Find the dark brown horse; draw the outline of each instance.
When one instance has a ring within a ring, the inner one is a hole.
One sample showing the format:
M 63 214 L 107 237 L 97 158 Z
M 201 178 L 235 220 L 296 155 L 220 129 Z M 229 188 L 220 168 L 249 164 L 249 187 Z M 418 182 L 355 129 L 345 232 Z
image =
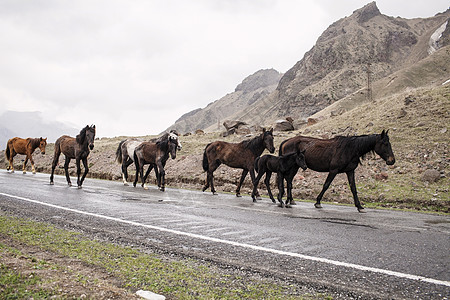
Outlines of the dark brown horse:
M 170 154 L 171 158 L 175 160 L 177 149 L 181 149 L 181 145 L 178 140 L 178 136 L 174 133 L 171 132 L 162 136 L 154 142 L 143 142 L 134 149 L 134 160 L 136 168 L 136 176 L 133 185 L 136 186 L 140 174 L 142 181 L 142 187 L 146 188 L 145 182 L 152 168 L 155 167 L 155 171 L 159 187 L 161 191 L 165 191 L 165 172 L 164 168 Z M 150 164 L 150 165 L 144 177 L 143 170 L 145 164 Z
M 305 160 L 304 151 L 297 150 L 296 152 L 286 154 L 282 156 L 265 155 L 261 157 L 256 158 L 255 163 L 255 169 L 258 174 L 255 180 L 252 194 L 253 202 L 255 200 L 258 184 L 263 175 L 266 174 L 264 182 L 268 191 L 269 196 L 273 203 L 276 203 L 270 188 L 270 179 L 273 172 L 277 173 L 277 181 L 279 193 L 277 197 L 281 207 L 285 206 L 282 199 L 284 194 L 284 180 L 286 180 L 287 188 L 287 196 L 286 207 L 288 207 L 293 200 L 292 193 L 292 182 L 294 177 L 297 173 L 299 168 L 305 169 L 307 168 Z
M 77 168 L 77 185 L 80 189 L 84 180 L 89 170 L 87 159 L 90 152 L 94 147 L 94 141 L 96 132 L 95 125 L 87 126 L 81 130 L 79 134 L 74 138 L 66 135 L 59 137 L 55 143 L 55 148 L 50 179 L 50 184 L 53 185 L 54 171 L 58 163 L 59 157 L 62 152 L 65 156 L 65 162 L 64 166 L 66 178 L 69 186 L 72 186 L 68 170 L 68 167 L 71 159 L 75 159 Z M 82 161 L 84 166 L 84 173 L 80 181 L 81 170 L 80 161 Z
M 261 155 L 266 148 L 272 154 L 275 150 L 273 143 L 273 129 L 267 131 L 263 128 L 263 133 L 252 139 L 246 140 L 239 143 L 231 143 L 220 141 L 216 141 L 207 145 L 204 151 L 203 160 L 203 168 L 207 173 L 206 183 L 202 190 L 204 191 L 211 186 L 211 192 L 216 195 L 213 173 L 222 163 L 230 167 L 243 169 L 243 171 L 238 185 L 236 191 L 236 196 L 240 197 L 240 188 L 247 174 L 250 172 L 252 183 L 255 181 L 254 164 L 255 159 Z
M 8 140 L 6 149 L 5 153 L 7 159 L 9 163 L 7 170 L 11 170 L 11 173 L 14 173 L 13 159 L 16 154 L 26 155 L 26 158 L 23 164 L 23 174 L 26 174 L 26 165 L 29 159 L 32 167 L 32 173 L 35 174 L 36 172 L 32 155 L 36 148 L 39 148 L 42 154 L 45 154 L 45 150 L 47 143 L 47 138 L 43 139 L 42 137 L 38 138 L 30 138 L 24 139 L 17 137 L 13 138 Z
M 381 134 L 376 134 L 346 137 L 340 136 L 330 139 L 320 139 L 303 136 L 296 136 L 281 143 L 278 154 L 282 155 L 299 150 L 306 150 L 305 155 L 307 167 L 315 171 L 322 172 L 329 172 L 321 192 L 318 196 L 315 205 L 316 208 L 321 208 L 321 200 L 324 194 L 337 174 L 342 173 L 346 173 L 354 200 L 354 203 L 360 213 L 364 209 L 360 203 L 357 194 L 354 172 L 360 162 L 360 158 L 365 156 L 368 152 L 373 151 L 379 155 L 385 161 L 387 165 L 394 165 L 395 159 L 388 136 L 388 132 L 383 130 Z

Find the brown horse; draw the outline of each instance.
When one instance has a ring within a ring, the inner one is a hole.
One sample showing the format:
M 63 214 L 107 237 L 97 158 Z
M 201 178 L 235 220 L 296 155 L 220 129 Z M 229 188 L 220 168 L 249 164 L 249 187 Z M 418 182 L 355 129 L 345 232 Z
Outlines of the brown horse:
M 216 191 L 214 187 L 214 180 L 213 173 L 222 163 L 230 167 L 243 169 L 243 171 L 238 185 L 236 191 L 236 196 L 240 198 L 240 189 L 247 174 L 250 172 L 252 182 L 253 184 L 255 180 L 254 163 L 255 159 L 261 155 L 266 148 L 272 154 L 275 150 L 273 143 L 273 129 L 267 131 L 263 128 L 263 133 L 252 139 L 246 140 L 239 143 L 231 143 L 220 141 L 216 141 L 207 145 L 204 151 L 203 160 L 203 168 L 207 173 L 206 183 L 202 190 L 204 191 L 211 186 L 211 192 L 216 196 Z M 259 196 L 256 191 L 256 196 L 259 197 Z
M 90 152 L 94 147 L 94 141 L 96 132 L 95 125 L 87 126 L 81 130 L 79 134 L 74 138 L 66 135 L 59 137 L 55 143 L 55 148 L 50 179 L 50 184 L 53 185 L 54 171 L 58 163 L 59 157 L 62 152 L 65 156 L 65 162 L 64 166 L 66 178 L 69 186 L 72 186 L 68 170 L 68 167 L 71 159 L 75 159 L 77 168 L 77 185 L 80 189 L 84 180 L 89 170 L 87 162 L 87 158 Z M 81 170 L 80 161 L 82 161 L 84 166 L 84 173 L 80 181 Z
M 32 168 L 32 173 L 35 174 L 36 172 L 32 155 L 36 148 L 39 148 L 42 154 L 45 154 L 45 150 L 47 143 L 47 138 L 43 139 L 42 137 L 38 138 L 30 138 L 24 139 L 17 137 L 8 140 L 6 149 L 5 153 L 7 159 L 9 163 L 7 170 L 11 169 L 11 173 L 14 173 L 13 159 L 16 154 L 22 154 L 27 156 L 23 164 L 23 174 L 27 174 L 25 169 L 29 158 Z
M 337 174 L 342 173 L 346 173 L 354 200 L 354 203 L 360 213 L 364 209 L 360 203 L 357 194 L 354 172 L 360 162 L 360 158 L 365 156 L 368 152 L 373 151 L 379 155 L 385 161 L 387 165 L 393 165 L 396 161 L 392 150 L 387 131 L 383 130 L 381 134 L 376 134 L 346 137 L 340 136 L 330 139 L 321 139 L 303 136 L 297 136 L 282 142 L 279 149 L 279 155 L 283 155 L 287 153 L 306 150 L 305 155 L 305 160 L 308 168 L 318 172 L 329 172 L 322 189 L 316 200 L 315 207 L 321 208 L 321 200 L 324 194 Z
M 160 190 L 165 192 L 165 172 L 164 168 L 170 154 L 171 158 L 175 160 L 177 149 L 181 149 L 181 145 L 178 140 L 178 135 L 172 132 L 165 134 L 154 142 L 143 142 L 134 149 L 134 160 L 136 168 L 136 176 L 133 184 L 135 188 L 140 174 L 142 181 L 142 187 L 148 189 L 145 184 L 145 182 L 152 168 L 155 167 L 155 172 Z M 143 170 L 145 164 L 150 164 L 150 165 L 144 177 Z

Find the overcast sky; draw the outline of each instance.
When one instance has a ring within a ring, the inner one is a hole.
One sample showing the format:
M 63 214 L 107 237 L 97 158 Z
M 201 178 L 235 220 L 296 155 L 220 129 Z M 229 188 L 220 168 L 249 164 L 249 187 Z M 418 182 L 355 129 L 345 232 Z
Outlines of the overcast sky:
M 47 119 L 68 123 L 80 129 L 87 124 L 96 124 L 98 136 L 138 135 L 157 134 L 175 122 L 182 114 L 197 108 L 201 108 L 231 92 L 246 77 L 261 69 L 273 68 L 284 73 L 303 57 L 304 53 L 312 48 L 319 36 L 328 26 L 370 2 L 355 0 L 186 0 L 134 1 L 94 0 L 78 1 L 0 0 L 0 114 L 6 110 L 23 111 L 41 111 Z M 378 0 L 377 5 L 382 14 L 407 18 L 430 17 L 449 8 L 449 0 Z

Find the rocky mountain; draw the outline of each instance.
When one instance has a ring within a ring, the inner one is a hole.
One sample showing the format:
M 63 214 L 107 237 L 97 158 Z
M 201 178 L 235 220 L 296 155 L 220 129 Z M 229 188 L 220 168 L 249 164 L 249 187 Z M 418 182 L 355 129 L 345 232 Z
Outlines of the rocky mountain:
M 430 18 L 407 19 L 390 17 L 381 14 L 374 1 L 355 11 L 352 15 L 339 20 L 330 26 L 319 38 L 315 46 L 282 77 L 275 91 L 263 100 L 244 111 L 237 114 L 232 118 L 246 121 L 253 120 L 262 124 L 282 118 L 291 117 L 298 120 L 309 116 L 323 109 L 338 100 L 357 92 L 367 94 L 368 81 L 376 82 L 402 69 L 411 67 L 430 55 L 433 51 L 431 43 L 438 49 L 448 45 L 450 26 L 448 22 L 450 15 L 450 10 Z M 436 36 L 437 30 L 441 33 Z M 374 97 L 377 91 L 373 91 Z
M 217 122 L 225 118 L 247 122 L 252 125 L 271 126 L 276 120 L 291 117 L 297 122 L 314 114 L 342 99 L 351 98 L 353 106 L 371 97 L 385 96 L 385 78 L 393 79 L 392 75 L 405 69 L 410 69 L 426 58 L 434 55 L 436 51 L 450 44 L 450 26 L 449 22 L 450 10 L 428 18 L 407 19 L 382 15 L 374 1 L 330 25 L 318 39 L 314 47 L 299 61 L 281 77 L 274 91 L 266 90 L 251 101 L 238 101 L 234 98 L 244 94 L 242 87 L 204 109 L 196 111 L 194 119 L 203 114 L 205 119 L 209 118 L 208 122 L 198 122 L 190 128 L 186 124 L 184 128 L 191 130 L 195 129 L 218 130 Z M 409 72 L 409 80 L 398 81 L 388 89 L 391 93 L 400 92 L 407 88 L 415 88 L 431 84 L 441 84 L 443 76 L 441 71 L 436 78 L 415 68 L 416 72 Z M 440 53 L 439 62 L 434 67 L 445 71 L 449 61 L 447 53 Z M 193 124 L 193 122 L 182 118 L 185 123 Z M 384 85 L 376 83 L 382 80 Z M 421 79 L 422 75 L 427 80 Z
M 79 133 L 80 130 L 59 122 L 50 121 L 52 122 L 45 121 L 40 112 L 27 112 L 5 111 L 0 117 L 0 149 L 5 149 L 8 139 L 17 136 L 23 138 L 34 137 L 47 137 L 48 143 L 54 143 L 60 136 L 65 134 L 74 136 Z
M 273 69 L 267 69 L 265 70 L 260 70 L 253 74 L 247 77 L 236 87 L 235 91 L 209 104 L 203 109 L 197 109 L 187 113 L 182 116 L 170 127 L 167 130 L 175 129 L 182 133 L 191 132 L 200 129 L 205 129 L 209 127 L 216 131 L 219 123 L 220 130 L 223 129 L 221 124 L 230 116 L 241 110 L 245 109 L 249 106 L 265 97 L 274 91 L 282 75 L 277 71 Z

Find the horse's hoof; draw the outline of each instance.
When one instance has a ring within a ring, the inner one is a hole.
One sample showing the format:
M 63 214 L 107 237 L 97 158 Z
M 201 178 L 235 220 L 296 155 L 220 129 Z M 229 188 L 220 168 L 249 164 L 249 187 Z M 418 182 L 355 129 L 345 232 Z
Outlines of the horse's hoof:
M 322 208 L 321 204 L 316 203 L 315 205 L 314 203 L 315 208 Z
M 286 203 L 285 208 L 292 208 L 291 204 L 287 204 Z
M 23 174 L 27 174 L 27 172 L 25 171 L 23 171 Z
M 129 184 L 125 182 L 124 185 L 125 186 L 129 186 Z
M 70 183 L 68 183 L 68 187 L 71 187 L 73 185 Z
M 146 186 L 142 187 L 146 190 L 150 189 Z
M 35 170 L 34 172 L 33 170 L 32 174 L 36 174 Z
M 366 212 L 363 207 L 358 207 L 357 210 L 358 208 L 358 212 L 362 213 L 366 213 Z
M 14 173 L 16 171 L 12 170 L 11 173 Z
M 257 201 L 254 197 L 252 200 L 255 204 Z
M 77 186 L 78 189 L 82 189 L 82 186 L 80 185 Z
M 262 200 L 262 197 L 261 196 L 257 196 L 256 199 L 258 200 Z
M 218 193 L 214 191 L 214 192 L 211 193 L 214 195 L 218 195 Z
M 275 199 L 271 199 L 272 201 L 272 203 L 276 203 Z
M 162 192 L 166 191 L 165 190 L 164 186 L 163 188 L 160 188 L 161 193 Z
M 51 180 L 50 185 L 54 185 L 54 182 L 52 181 Z
M 283 203 L 279 203 L 278 206 L 279 207 L 283 208 L 284 206 L 284 204 Z
M 202 192 L 206 192 L 204 191 L 208 188 L 204 187 L 202 188 Z
M 240 193 L 236 193 L 236 197 L 242 197 Z

